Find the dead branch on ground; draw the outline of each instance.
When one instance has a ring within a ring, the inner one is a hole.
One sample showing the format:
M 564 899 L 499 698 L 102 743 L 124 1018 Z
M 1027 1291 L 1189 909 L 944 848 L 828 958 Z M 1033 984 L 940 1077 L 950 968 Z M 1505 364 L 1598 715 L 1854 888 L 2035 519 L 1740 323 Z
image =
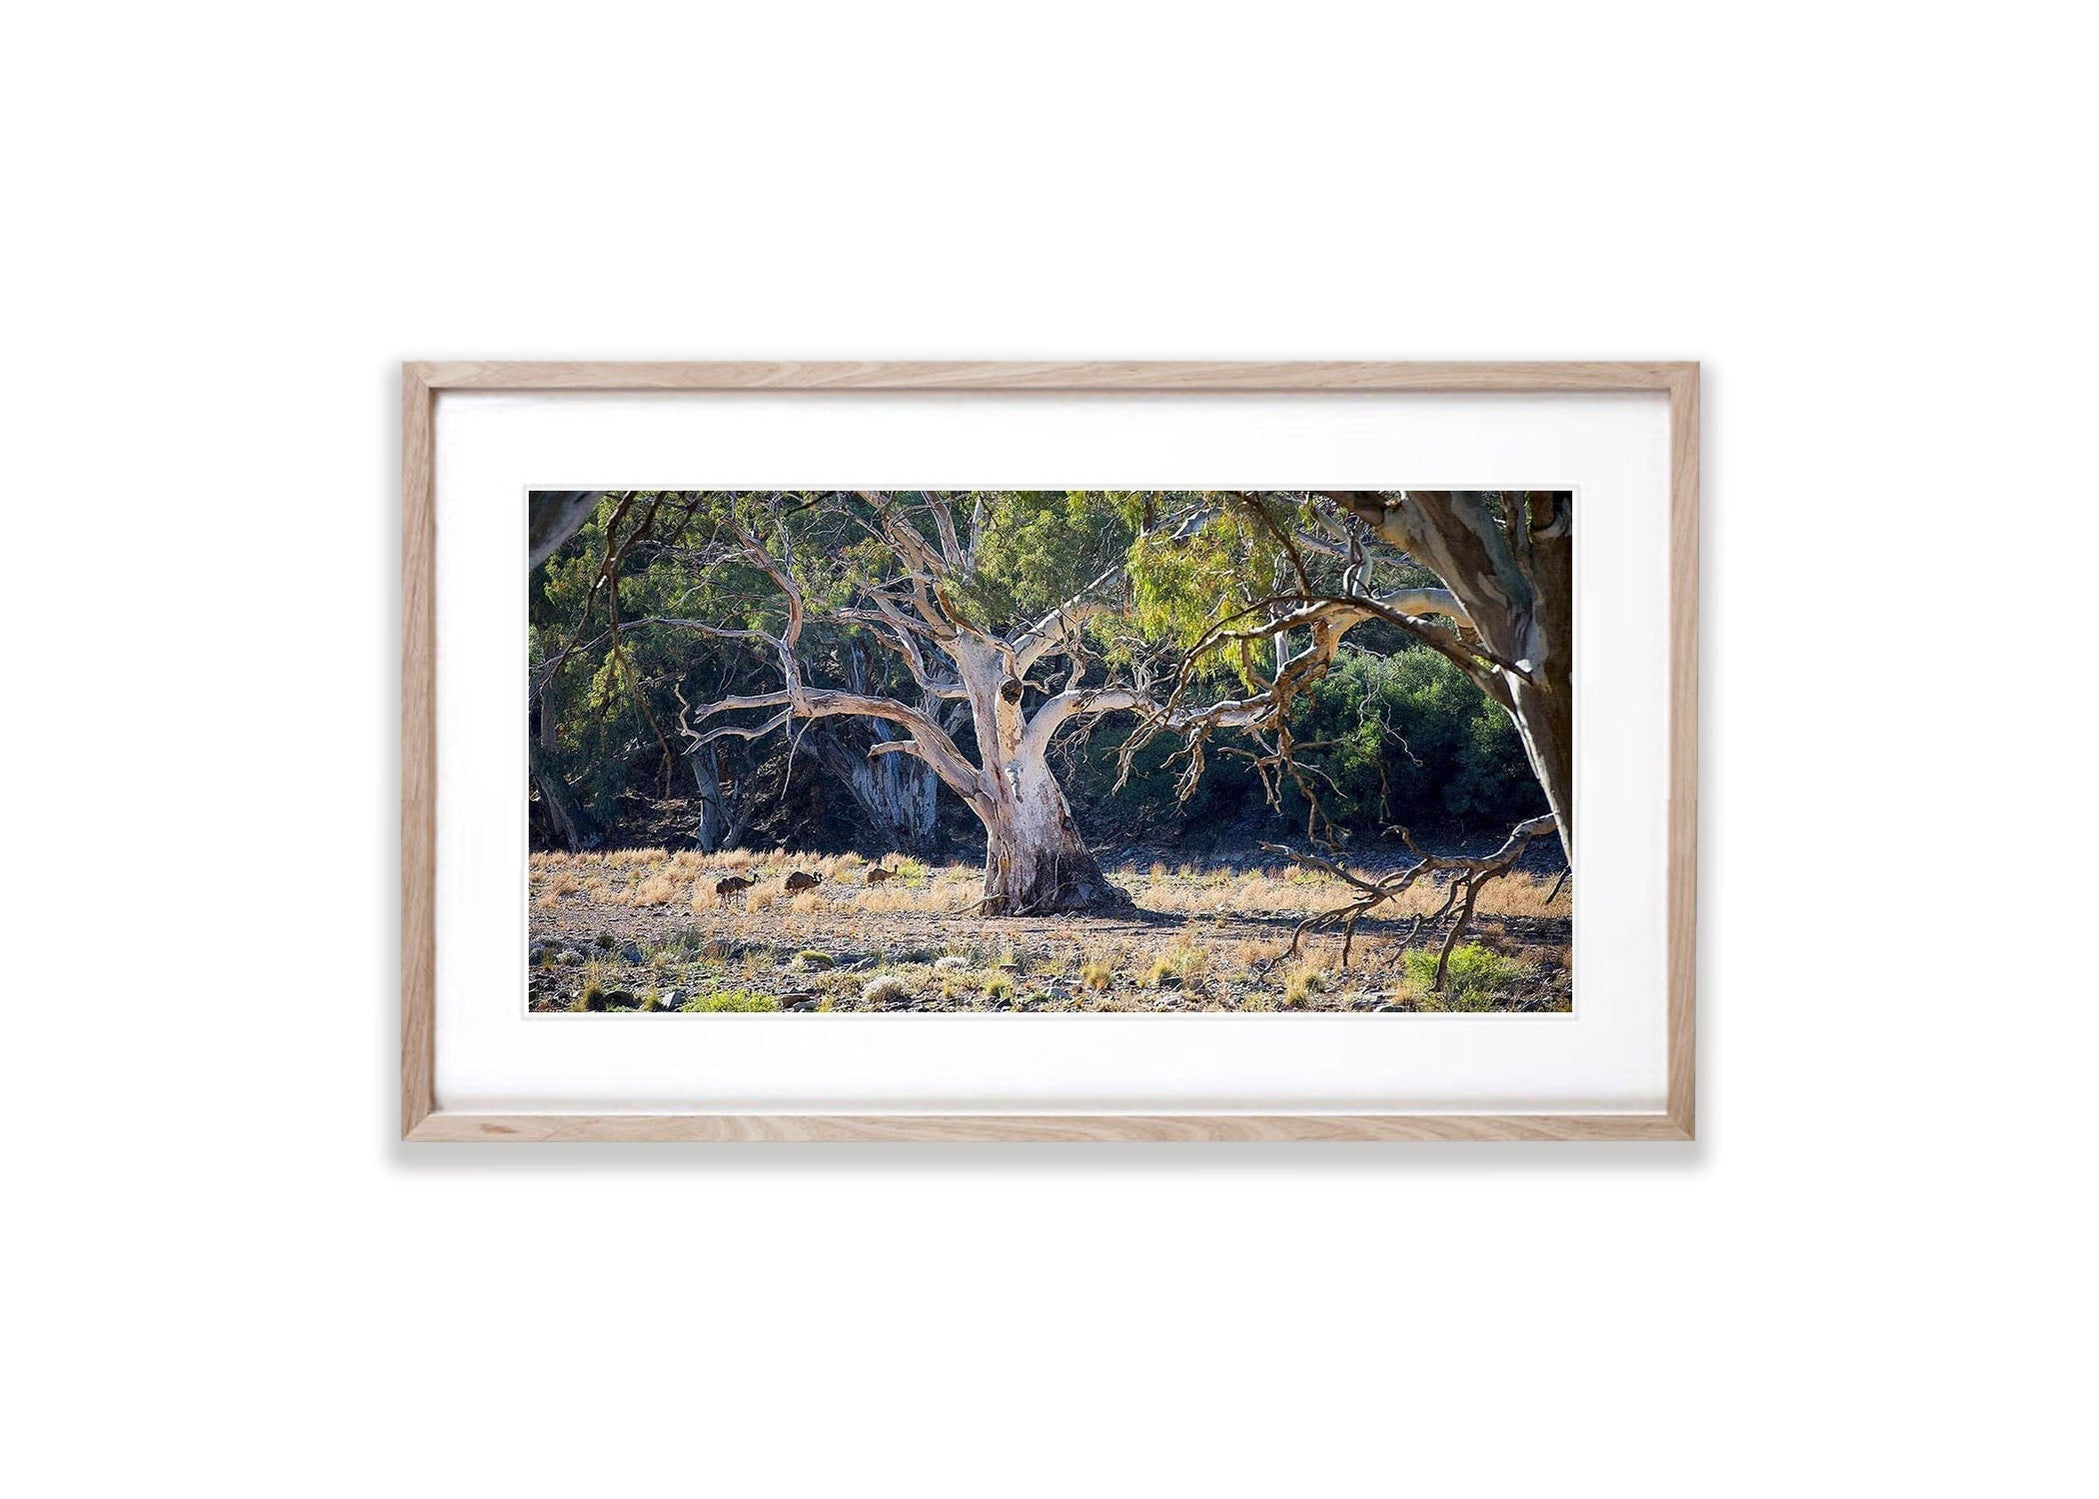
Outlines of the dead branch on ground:
M 1259 847 L 1339 879 L 1360 893 L 1346 905 L 1305 918 L 1295 928 L 1290 952 L 1294 957 L 1306 931 L 1340 928 L 1343 932 L 1342 967 L 1347 968 L 1356 924 L 1369 912 L 1400 897 L 1428 875 L 1450 875 L 1443 903 L 1434 912 L 1418 915 L 1397 945 L 1404 951 L 1425 929 L 1431 934 L 1447 923 L 1432 986 L 1437 993 L 1444 989 L 1450 957 L 1470 924 L 1480 892 L 1491 881 L 1510 874 L 1534 840 L 1557 832 L 1555 817 L 1548 814 L 1518 824 L 1498 851 L 1482 857 L 1433 855 L 1420 848 L 1406 828 L 1390 828 L 1419 862 L 1374 880 L 1357 875 L 1333 860 L 1265 842 Z

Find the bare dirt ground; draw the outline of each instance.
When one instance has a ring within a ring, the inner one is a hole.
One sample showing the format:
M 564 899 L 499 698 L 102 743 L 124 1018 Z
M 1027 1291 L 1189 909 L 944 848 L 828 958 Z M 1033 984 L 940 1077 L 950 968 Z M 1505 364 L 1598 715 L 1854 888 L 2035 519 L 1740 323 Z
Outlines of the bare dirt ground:
M 1360 923 L 1346 969 L 1339 934 L 1309 933 L 1292 956 L 1292 930 L 1302 918 L 1346 903 L 1339 881 L 1257 854 L 1235 861 L 1122 866 L 1112 877 L 1136 899 L 1136 911 L 1114 916 L 985 919 L 971 908 L 982 893 L 978 868 L 884 860 L 895 877 L 870 884 L 870 865 L 855 855 L 726 854 L 627 850 L 606 854 L 535 853 L 531 860 L 529 1005 L 534 1012 L 907 1011 L 911 1012 L 1570 1011 L 1571 890 L 1562 888 L 1548 904 L 1552 875 L 1524 871 L 1486 886 L 1473 931 L 1456 953 L 1444 989 L 1431 988 L 1436 941 L 1397 946 L 1416 915 L 1443 903 L 1439 888 L 1426 886 Z M 750 889 L 719 897 L 715 882 L 731 874 L 757 880 Z M 787 891 L 787 877 L 797 871 L 822 878 L 814 889 Z

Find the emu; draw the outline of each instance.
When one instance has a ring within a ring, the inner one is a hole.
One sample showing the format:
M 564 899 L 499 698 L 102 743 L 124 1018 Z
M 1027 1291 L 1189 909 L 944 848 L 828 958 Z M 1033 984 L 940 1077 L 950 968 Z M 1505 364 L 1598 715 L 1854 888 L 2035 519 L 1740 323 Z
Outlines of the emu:
M 822 881 L 822 874 L 797 870 L 788 874 L 785 883 L 786 890 L 791 893 L 816 888 Z
M 726 898 L 731 895 L 751 888 L 757 883 L 755 879 L 731 875 L 718 880 L 715 887 L 718 898 Z

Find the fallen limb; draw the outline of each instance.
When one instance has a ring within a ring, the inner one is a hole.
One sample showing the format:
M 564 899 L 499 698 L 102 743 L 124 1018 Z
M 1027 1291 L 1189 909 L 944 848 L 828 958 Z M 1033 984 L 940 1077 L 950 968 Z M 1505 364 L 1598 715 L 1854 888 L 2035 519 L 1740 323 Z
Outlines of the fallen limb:
M 1333 860 L 1292 850 L 1284 845 L 1261 843 L 1260 848 L 1340 879 L 1359 893 L 1349 904 L 1308 917 L 1296 926 L 1290 951 L 1294 956 L 1306 931 L 1339 928 L 1343 932 L 1342 967 L 1347 968 L 1356 924 L 1369 912 L 1404 895 L 1426 875 L 1450 875 L 1443 904 L 1433 914 L 1418 916 L 1398 945 L 1406 949 L 1425 928 L 1430 932 L 1449 922 L 1439 953 L 1432 988 L 1438 992 L 1444 989 L 1450 957 L 1470 925 L 1480 891 L 1492 881 L 1510 874 L 1534 840 L 1557 832 L 1556 819 L 1548 813 L 1518 825 L 1498 851 L 1482 857 L 1433 855 L 1420 848 L 1406 828 L 1390 828 L 1419 862 L 1374 880 L 1356 875 Z

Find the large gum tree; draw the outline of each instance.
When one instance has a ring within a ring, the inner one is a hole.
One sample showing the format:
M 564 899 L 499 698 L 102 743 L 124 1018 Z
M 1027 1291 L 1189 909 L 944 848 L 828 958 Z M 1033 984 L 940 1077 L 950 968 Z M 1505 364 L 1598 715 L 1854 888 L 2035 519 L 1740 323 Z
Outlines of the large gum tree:
M 691 706 L 681 728 L 696 748 L 730 736 L 754 738 L 839 716 L 878 720 L 903 732 L 868 747 L 870 758 L 903 754 L 925 763 L 980 821 L 986 838 L 982 908 L 988 914 L 1034 915 L 1125 907 L 1130 898 L 1106 877 L 1082 835 L 1050 759 L 1051 746 L 1069 725 L 1151 702 L 1141 685 L 1108 666 L 1113 653 L 1088 644 L 1088 626 L 1122 608 L 1129 523 L 1101 495 L 857 491 L 716 496 L 708 520 L 713 539 L 691 554 L 702 570 L 739 566 L 761 582 L 748 623 L 670 617 L 641 621 L 744 644 L 771 661 L 776 685 Z M 870 691 L 864 681 L 820 677 L 819 665 L 839 658 L 811 640 L 819 631 L 856 631 L 888 653 L 909 677 L 910 691 Z

